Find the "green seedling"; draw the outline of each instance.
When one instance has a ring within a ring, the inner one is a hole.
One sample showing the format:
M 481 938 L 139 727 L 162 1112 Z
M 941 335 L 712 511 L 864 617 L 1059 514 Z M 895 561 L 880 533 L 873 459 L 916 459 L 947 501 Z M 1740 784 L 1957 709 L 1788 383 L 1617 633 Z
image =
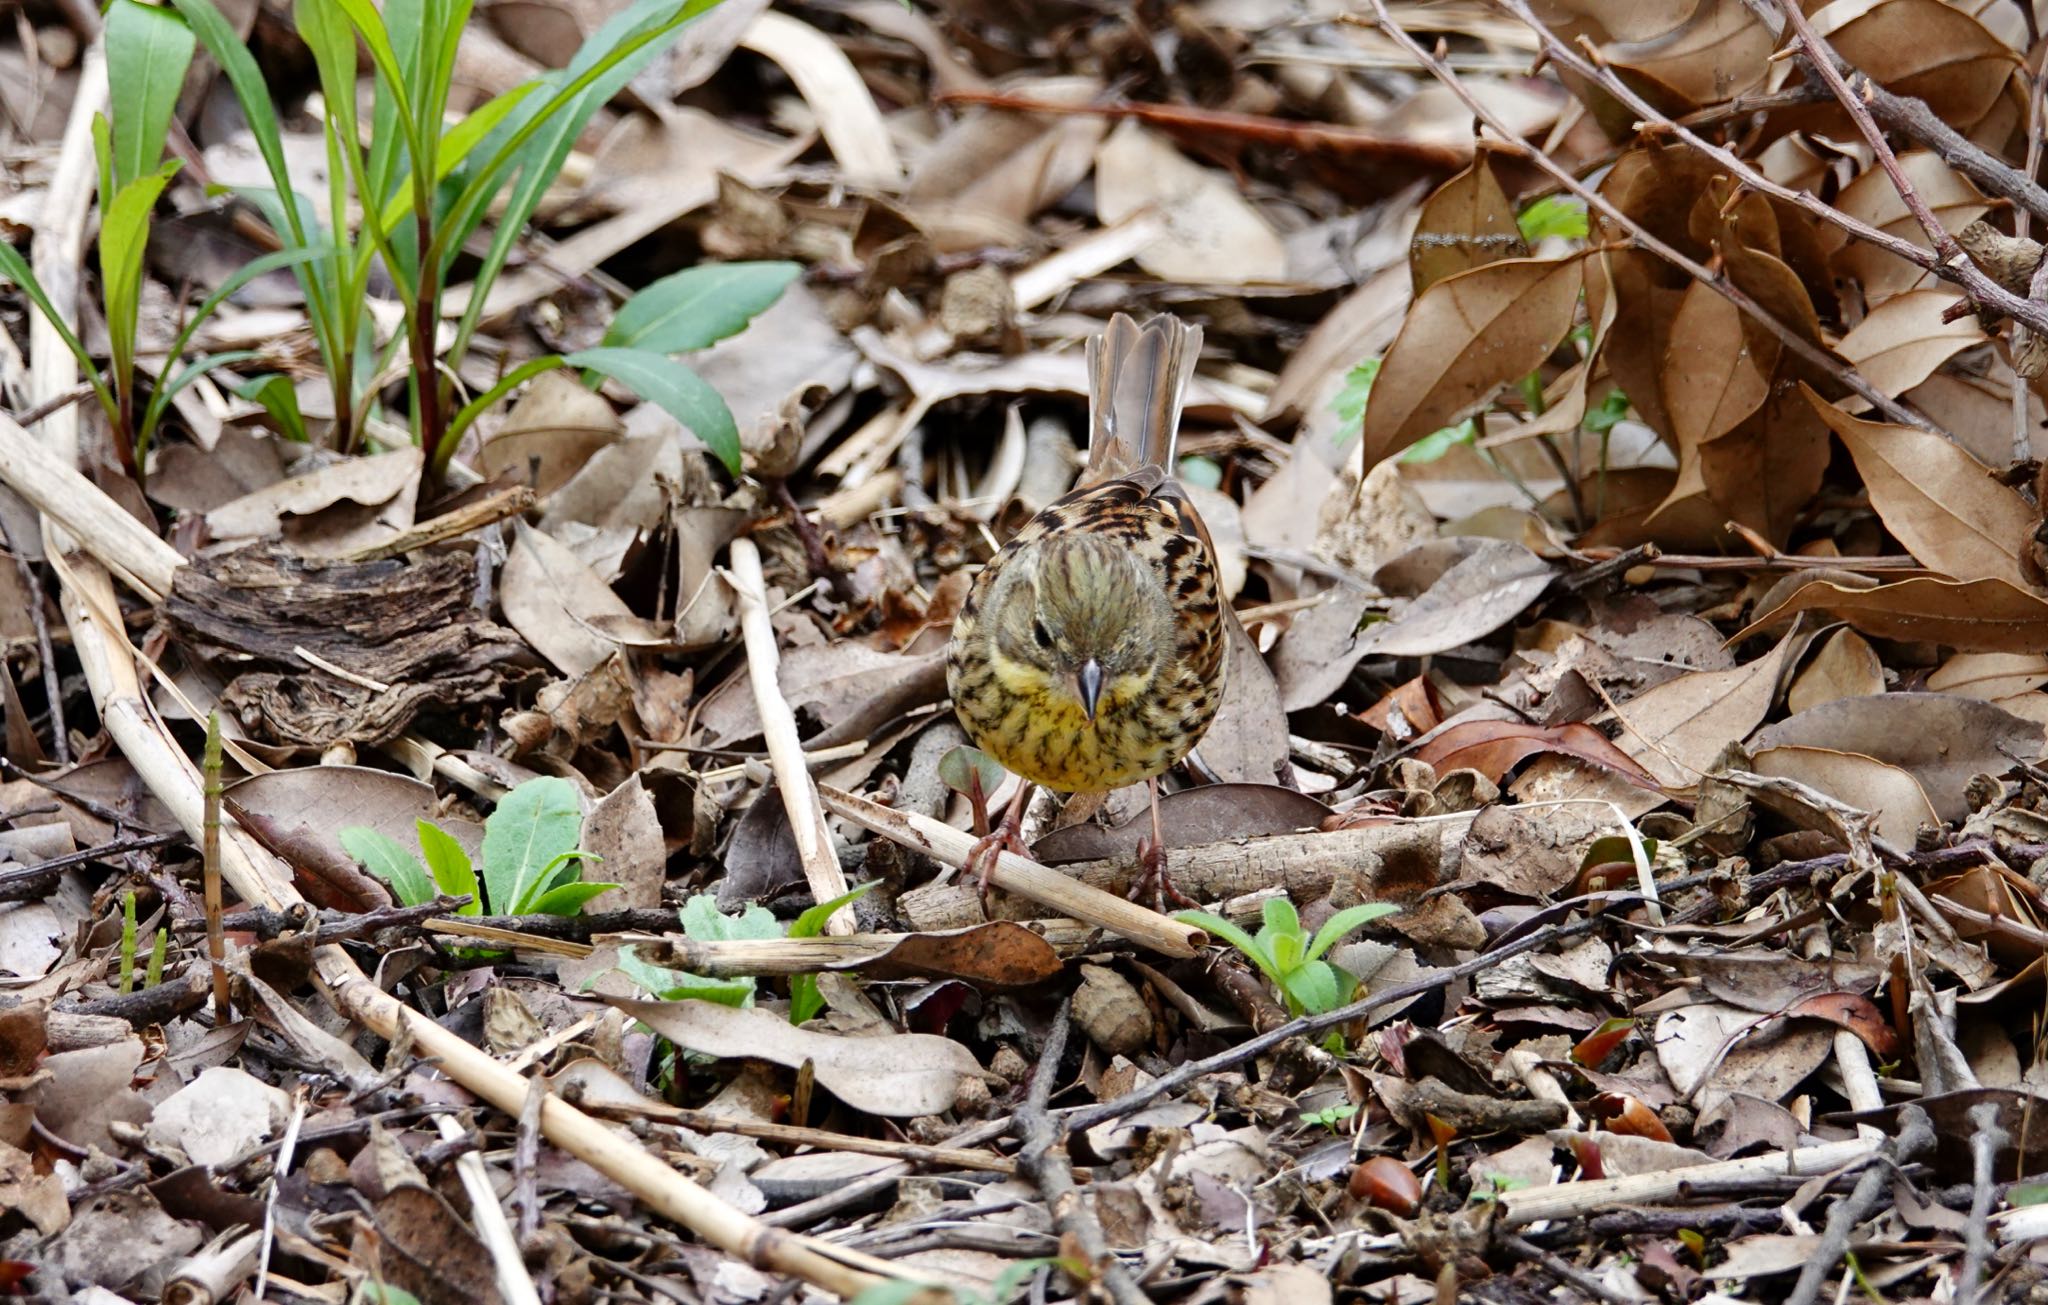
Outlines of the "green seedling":
M 581 881 L 582 862 L 596 859 L 578 848 L 584 817 L 574 787 L 563 779 L 545 776 L 526 781 L 509 792 L 485 821 L 481 853 L 483 864 L 482 892 L 469 855 L 455 838 L 428 821 L 416 821 L 419 855 L 388 836 L 365 826 L 346 827 L 337 835 L 344 849 L 390 886 L 405 906 L 433 901 L 439 893 L 470 897 L 457 914 L 536 914 L 573 916 L 592 898 L 618 884 Z
M 1357 987 L 1357 980 L 1321 958 L 1341 939 L 1367 923 L 1398 912 L 1399 907 L 1384 903 L 1360 904 L 1335 913 L 1311 939 L 1302 926 L 1293 904 L 1282 897 L 1265 901 L 1262 926 L 1255 936 L 1216 914 L 1199 911 L 1182 911 L 1175 917 L 1225 940 L 1246 956 L 1276 988 L 1292 1016 L 1324 1014 L 1346 1004 Z

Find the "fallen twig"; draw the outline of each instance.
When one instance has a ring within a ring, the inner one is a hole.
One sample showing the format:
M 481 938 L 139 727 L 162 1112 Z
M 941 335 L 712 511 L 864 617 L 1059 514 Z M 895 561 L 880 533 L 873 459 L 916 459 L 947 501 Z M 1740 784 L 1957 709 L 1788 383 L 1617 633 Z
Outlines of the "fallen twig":
M 990 879 L 994 886 L 1163 954 L 1180 957 L 1193 957 L 1207 938 L 1202 931 L 1004 850 L 1000 853 Z M 865 798 L 821 784 L 819 792 L 826 806 L 835 815 L 955 868 L 964 865 L 975 842 L 972 836 L 938 821 L 885 807 Z
M 750 538 L 741 537 L 731 541 L 729 581 L 736 595 L 751 684 L 773 770 L 809 887 L 817 901 L 826 902 L 845 896 L 849 887 L 832 847 L 831 837 L 818 806 L 816 788 L 805 761 L 795 716 L 778 683 L 779 654 L 769 614 L 758 549 Z M 826 931 L 836 935 L 850 934 L 857 928 L 849 906 L 841 906 L 826 923 Z

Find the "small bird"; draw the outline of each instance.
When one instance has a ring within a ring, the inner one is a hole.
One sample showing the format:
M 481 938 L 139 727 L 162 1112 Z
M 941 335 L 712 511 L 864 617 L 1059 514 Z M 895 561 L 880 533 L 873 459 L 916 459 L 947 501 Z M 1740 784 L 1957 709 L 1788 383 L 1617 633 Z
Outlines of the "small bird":
M 1089 455 L 1077 488 L 1030 519 L 981 572 L 954 622 L 948 657 L 948 689 L 962 725 L 977 746 L 1025 782 L 998 827 L 978 842 L 968 868 L 978 867 L 984 901 L 998 849 L 1023 851 L 1019 830 L 1032 784 L 1068 793 L 1105 791 L 1145 780 L 1150 786 L 1152 835 L 1140 845 L 1142 874 L 1130 893 L 1136 900 L 1148 885 L 1162 911 L 1167 897 L 1189 902 L 1167 881 L 1157 778 L 1188 755 L 1204 735 L 1220 704 L 1228 659 L 1225 621 L 1233 616 L 1222 597 L 1210 535 L 1171 470 L 1183 396 L 1199 351 L 1201 330 L 1165 314 L 1140 325 L 1120 312 L 1088 347 L 1091 400 Z

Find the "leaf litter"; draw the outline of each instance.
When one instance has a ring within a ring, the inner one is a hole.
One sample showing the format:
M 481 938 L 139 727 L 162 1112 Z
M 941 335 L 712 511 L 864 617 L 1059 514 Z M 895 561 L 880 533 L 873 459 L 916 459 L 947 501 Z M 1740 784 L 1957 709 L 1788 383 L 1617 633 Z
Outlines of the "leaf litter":
M 6 756 L 0 787 L 0 1290 L 51 1299 L 846 1299 L 1369 1300 L 2032 1300 L 2047 1289 L 2048 602 L 2039 411 L 2039 34 L 2022 7 L 1897 0 L 1815 12 L 1774 3 L 1368 6 L 1341 18 L 1266 1 L 1182 9 L 723 2 L 607 88 L 490 263 L 495 210 L 447 271 L 444 335 L 407 338 L 402 249 L 365 260 L 362 375 L 330 383 L 318 280 L 271 265 L 182 340 L 188 309 L 283 241 L 264 131 L 209 62 L 175 95 L 94 81 L 92 14 L 27 10 L 4 50 L 9 329 L 0 353 Z M 1150 823 L 1139 791 L 1035 802 L 985 905 L 958 866 L 1015 781 L 968 758 L 944 694 L 946 633 L 972 576 L 1022 521 L 1071 485 L 1086 436 L 1083 343 L 1115 312 L 1175 312 L 1205 329 L 1174 470 L 1210 521 L 1239 618 L 1225 707 L 1160 804 L 1166 860 L 1208 933 L 1125 900 Z M 495 4 L 471 15 L 454 80 L 480 126 L 630 7 Z M 325 104 L 300 22 L 353 8 L 263 2 L 239 8 L 311 216 L 335 218 Z M 94 371 L 110 355 L 161 387 L 203 348 L 128 480 L 123 439 L 22 286 L 28 258 Z M 95 160 L 80 124 L 105 103 L 115 190 L 150 169 L 131 116 L 177 123 L 147 262 L 128 263 L 137 200 L 83 228 Z M 497 388 L 447 451 L 419 447 L 406 361 L 452 331 L 471 349 L 447 368 L 463 403 Z M 106 41 L 168 40 L 183 16 L 115 0 Z M 210 715 L 224 738 L 221 779 L 199 767 Z

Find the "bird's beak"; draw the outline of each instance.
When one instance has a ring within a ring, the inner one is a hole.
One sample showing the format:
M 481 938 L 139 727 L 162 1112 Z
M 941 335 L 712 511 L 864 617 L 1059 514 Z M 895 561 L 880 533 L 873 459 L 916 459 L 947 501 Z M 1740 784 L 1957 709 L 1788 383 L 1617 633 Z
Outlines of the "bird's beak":
M 1099 662 L 1091 658 L 1082 664 L 1077 675 L 1077 685 L 1082 704 L 1091 725 L 1095 720 L 1098 702 L 1103 688 L 1103 670 Z

